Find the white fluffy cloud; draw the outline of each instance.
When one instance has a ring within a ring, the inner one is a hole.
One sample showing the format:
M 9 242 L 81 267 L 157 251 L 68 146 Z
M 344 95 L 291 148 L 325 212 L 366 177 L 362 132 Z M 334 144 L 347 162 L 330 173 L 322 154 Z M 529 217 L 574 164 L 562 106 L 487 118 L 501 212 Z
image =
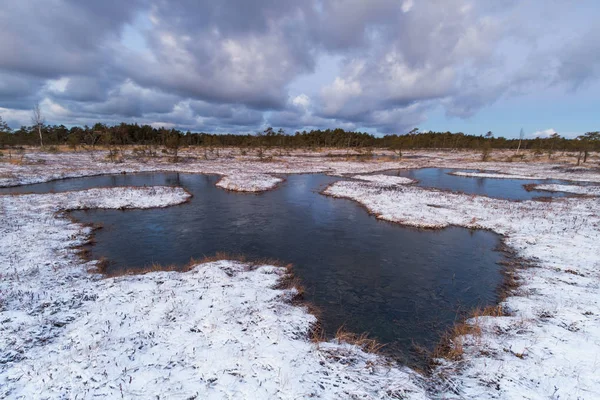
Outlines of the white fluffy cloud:
M 558 132 L 553 128 L 548 128 L 550 129 L 546 129 L 533 132 L 530 136 L 530 137 L 535 138 L 548 138 L 555 134 L 557 134 L 562 137 L 569 138 L 575 138 L 583 134 L 583 132 Z
M 550 128 L 548 129 L 542 130 L 534 132 L 531 135 L 531 137 L 536 138 L 547 138 L 557 133 L 554 128 Z

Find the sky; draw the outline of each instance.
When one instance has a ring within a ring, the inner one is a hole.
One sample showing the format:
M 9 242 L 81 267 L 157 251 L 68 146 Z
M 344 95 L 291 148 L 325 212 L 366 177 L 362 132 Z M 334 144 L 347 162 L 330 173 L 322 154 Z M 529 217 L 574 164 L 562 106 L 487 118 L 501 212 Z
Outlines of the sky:
M 529 138 L 557 133 L 568 138 L 600 128 L 600 3 L 596 0 L 95 0 L 4 0 L 0 9 L 0 115 L 12 128 L 31 124 L 31 109 L 38 103 L 47 123 L 68 125 L 131 122 L 199 132 L 240 133 L 263 131 L 268 125 L 290 133 L 300 130 L 339 128 L 369 132 L 378 135 L 406 133 L 412 129 L 483 134 L 491 130 L 495 136 L 517 137 L 522 127 Z

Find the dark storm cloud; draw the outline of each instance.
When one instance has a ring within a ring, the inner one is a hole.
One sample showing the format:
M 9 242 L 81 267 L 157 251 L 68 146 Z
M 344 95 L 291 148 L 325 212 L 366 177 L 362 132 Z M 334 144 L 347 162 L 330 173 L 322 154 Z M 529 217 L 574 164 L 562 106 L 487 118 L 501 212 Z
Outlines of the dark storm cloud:
M 123 24 L 130 20 L 141 3 L 135 0 L 125 2 L 113 0 L 106 1 L 10 0 L 4 3 L 0 15 L 0 55 L 0 68 L 41 77 L 50 78 L 73 73 L 86 73 L 104 64 L 110 55 L 105 46 L 107 40 L 116 40 Z
M 35 97 L 40 90 L 44 87 L 45 83 L 43 79 L 36 79 L 20 74 L 0 71 L 0 106 L 18 109 L 27 109 L 31 107 L 32 101 L 35 101 Z
M 177 96 L 139 87 L 130 82 L 125 82 L 117 89 L 110 92 L 107 97 L 106 101 L 97 103 L 87 104 L 83 107 L 83 110 L 92 113 L 97 113 L 101 115 L 119 115 L 125 117 L 141 117 L 147 113 L 168 113 L 172 111 L 174 106 L 180 100 Z
M 73 123 L 134 121 L 208 131 L 256 131 L 268 124 L 293 130 L 308 127 L 337 127 L 377 130 L 384 133 L 401 132 L 423 122 L 431 109 L 442 106 L 448 115 L 468 118 L 504 96 L 512 96 L 553 84 L 576 88 L 599 77 L 598 28 L 574 36 L 575 40 L 546 47 L 538 45 L 544 33 L 528 27 L 539 9 L 515 0 L 476 2 L 472 0 L 254 0 L 173 0 L 7 0 L 0 11 L 0 110 L 6 120 L 25 123 L 25 111 L 39 100 L 51 123 Z M 304 88 L 292 86 L 299 77 L 317 73 L 318 58 L 326 56 L 340 59 L 340 72 L 317 90 L 298 96 Z M 520 46 L 515 52 L 526 53 L 525 61 L 512 65 L 501 49 Z M 558 3 L 544 7 L 543 18 L 560 18 L 565 6 Z
M 47 94 L 60 101 L 61 99 L 85 103 L 92 102 L 102 102 L 107 100 L 110 92 L 116 88 L 119 84 L 114 77 L 102 76 L 103 75 L 93 76 L 79 76 L 76 75 L 68 77 L 64 90 L 60 90 L 49 88 Z
M 236 131 L 242 131 L 247 130 L 247 127 L 254 127 L 261 126 L 264 120 L 263 112 L 251 109 L 243 105 L 216 105 L 200 101 L 190 102 L 190 108 L 193 112 L 195 116 L 201 120 L 204 128 L 211 127 L 216 131 L 221 126 L 229 128 L 235 128 Z

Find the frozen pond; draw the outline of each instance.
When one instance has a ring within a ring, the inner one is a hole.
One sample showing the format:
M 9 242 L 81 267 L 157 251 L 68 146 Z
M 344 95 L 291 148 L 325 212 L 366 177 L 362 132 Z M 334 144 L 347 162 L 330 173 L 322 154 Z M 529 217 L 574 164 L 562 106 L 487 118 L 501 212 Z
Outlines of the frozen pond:
M 145 210 L 94 210 L 73 212 L 77 220 L 102 224 L 105 228 L 95 232 L 96 243 L 89 248 L 94 258 L 108 257 L 111 271 L 157 263 L 185 265 L 192 257 L 199 258 L 221 252 L 244 255 L 251 259 L 270 258 L 293 264 L 295 273 L 306 287 L 306 298 L 321 310 L 321 319 L 328 334 L 333 334 L 341 324 L 351 332 L 367 332 L 385 344 L 389 353 L 405 361 L 411 361 L 413 344 L 430 347 L 438 341 L 440 333 L 455 321 L 458 312 L 497 302 L 496 290 L 503 279 L 499 263 L 503 255 L 495 250 L 500 243 L 499 237 L 491 232 L 452 228 L 436 231 L 414 229 L 376 220 L 354 201 L 327 197 L 318 193 L 338 178 L 321 175 L 291 175 L 275 190 L 257 195 L 233 193 L 215 187 L 217 176 L 164 173 L 79 178 L 0 190 L 4 192 L 41 192 L 75 190 L 101 186 L 175 185 L 184 187 L 194 195 L 189 203 L 169 208 Z

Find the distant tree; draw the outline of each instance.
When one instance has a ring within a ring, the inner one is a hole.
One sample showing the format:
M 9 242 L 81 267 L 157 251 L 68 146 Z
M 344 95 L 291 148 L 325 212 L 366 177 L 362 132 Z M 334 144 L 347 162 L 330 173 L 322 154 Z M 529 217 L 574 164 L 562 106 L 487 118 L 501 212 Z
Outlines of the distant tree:
M 167 137 L 165 141 L 165 144 L 167 148 L 172 150 L 173 154 L 173 162 L 178 162 L 179 160 L 178 156 L 178 152 L 180 145 L 180 141 L 181 137 L 179 133 L 179 132 L 174 129 L 173 129 L 167 133 Z
M 578 158 L 578 166 L 581 156 L 582 151 L 583 153 L 583 162 L 586 163 L 589 155 L 589 151 L 593 148 L 598 144 L 600 144 L 600 134 L 599 130 L 594 132 L 588 132 L 583 135 L 577 137 L 581 144 L 580 149 L 580 154 Z
M 560 140 L 560 135 L 556 132 L 549 136 L 548 140 L 550 143 L 550 147 L 548 151 L 548 158 L 551 158 L 554 152 L 554 150 L 557 144 Z
M 42 148 L 44 147 L 43 140 L 42 132 L 42 128 L 45 122 L 45 121 L 38 103 L 36 103 L 32 111 L 32 117 L 31 119 L 33 124 L 37 129 L 39 135 L 40 143 L 40 147 Z
M 102 131 L 93 130 L 86 127 L 84 136 L 84 140 L 86 144 L 91 146 L 93 150 L 94 149 L 96 144 L 99 142 L 102 137 Z
M 490 157 L 491 148 L 491 144 L 489 140 L 483 140 L 482 145 L 482 147 L 481 160 L 485 162 L 488 161 L 489 161 Z
M 0 148 L 2 148 L 5 146 L 10 144 L 11 132 L 11 130 L 7 123 L 3 120 L 1 116 L 0 117 Z
M 389 147 L 400 157 L 402 157 L 402 143 L 401 138 L 395 135 L 392 141 L 388 147 Z
M 10 132 L 11 130 L 7 123 L 5 122 L 1 116 L 0 117 L 0 132 L 6 133 L 4 132 Z
M 69 134 L 67 138 L 67 142 L 70 148 L 74 150 L 76 150 L 78 145 L 79 145 L 80 139 L 76 134 Z
M 410 147 L 415 148 L 415 137 L 419 130 L 419 128 L 413 128 L 408 134 L 410 137 Z
M 101 132 L 100 139 L 100 143 L 107 147 L 108 149 L 107 159 L 113 162 L 119 162 L 119 153 L 118 149 L 115 145 L 116 140 L 114 135 L 110 130 L 106 130 Z

